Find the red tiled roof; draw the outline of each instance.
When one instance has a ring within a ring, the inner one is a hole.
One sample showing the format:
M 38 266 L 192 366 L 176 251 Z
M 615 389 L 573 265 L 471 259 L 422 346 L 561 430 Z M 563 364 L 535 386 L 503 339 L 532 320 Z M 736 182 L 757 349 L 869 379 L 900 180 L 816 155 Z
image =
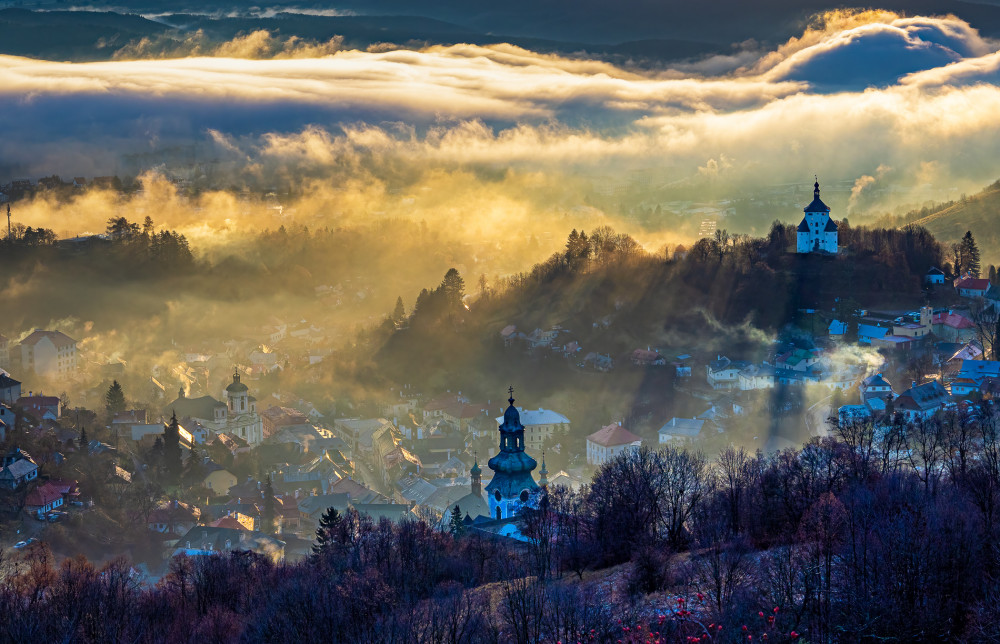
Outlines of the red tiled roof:
M 60 499 L 62 495 L 58 489 L 47 482 L 31 491 L 26 497 L 25 503 L 27 506 L 42 507 L 56 500 Z
M 966 329 L 974 326 L 972 321 L 960 314 L 951 312 L 947 313 L 942 313 L 933 314 L 932 320 L 932 324 L 940 324 L 957 329 Z
M 979 290 L 985 291 L 989 289 L 990 285 L 989 279 L 980 279 L 968 277 L 955 283 L 954 287 L 958 289 Z
M 230 516 L 223 517 L 209 524 L 210 527 L 225 528 L 247 531 L 247 528 L 236 519 Z
M 589 441 L 605 447 L 609 447 L 623 445 L 642 440 L 637 436 L 617 423 L 613 423 L 588 436 Z

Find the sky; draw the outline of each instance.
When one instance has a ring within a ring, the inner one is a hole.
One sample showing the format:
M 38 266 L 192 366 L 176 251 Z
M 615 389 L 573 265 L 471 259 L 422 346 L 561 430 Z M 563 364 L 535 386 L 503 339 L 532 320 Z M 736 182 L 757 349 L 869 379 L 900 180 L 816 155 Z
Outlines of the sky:
M 731 54 L 638 71 L 591 59 L 542 54 L 509 45 L 462 45 L 380 51 L 339 50 L 336 44 L 279 43 L 266 32 L 249 34 L 196 57 L 144 59 L 141 46 L 130 53 L 137 59 L 90 63 L 65 63 L 0 56 L 0 111 L 12 125 L 0 142 L 0 182 L 23 176 L 127 174 L 139 166 L 209 160 L 239 180 L 271 181 L 278 177 L 399 178 L 433 171 L 497 171 L 550 176 L 624 176 L 652 169 L 663 182 L 701 180 L 723 184 L 732 196 L 763 183 L 810 183 L 814 174 L 836 181 L 882 178 L 900 185 L 972 190 L 996 179 L 995 152 L 1000 146 L 999 45 L 955 17 L 902 17 L 890 12 L 828 12 L 798 36 L 766 52 L 747 45 Z

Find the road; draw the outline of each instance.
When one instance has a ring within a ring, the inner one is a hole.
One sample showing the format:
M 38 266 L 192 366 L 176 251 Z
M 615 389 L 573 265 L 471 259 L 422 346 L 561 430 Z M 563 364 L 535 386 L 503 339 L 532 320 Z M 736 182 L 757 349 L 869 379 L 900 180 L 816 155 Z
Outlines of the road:
M 807 429 L 811 437 L 825 437 L 829 435 L 827 419 L 832 412 L 830 402 L 833 395 L 832 393 L 811 406 L 806 411 L 804 415 Z

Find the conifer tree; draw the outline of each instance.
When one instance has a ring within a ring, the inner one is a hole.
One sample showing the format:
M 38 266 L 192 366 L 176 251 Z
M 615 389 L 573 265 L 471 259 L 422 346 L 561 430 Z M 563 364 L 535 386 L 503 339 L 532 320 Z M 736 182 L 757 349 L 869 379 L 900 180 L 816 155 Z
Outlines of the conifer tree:
M 316 542 L 312 547 L 313 553 L 319 555 L 329 552 L 336 542 L 336 535 L 342 520 L 340 513 L 334 507 L 329 507 L 321 516 L 316 534 L 317 535 Z
M 391 316 L 392 321 L 398 323 L 404 320 L 405 316 L 405 310 L 402 298 L 400 295 L 397 299 L 394 309 Z
M 962 262 L 964 271 L 969 273 L 974 277 L 978 278 L 981 272 L 981 267 L 980 252 L 971 231 L 967 231 L 960 243 L 961 249 Z
M 89 454 L 89 441 L 85 427 L 82 427 L 80 432 L 79 441 L 79 448 L 84 455 Z
M 110 385 L 105 397 L 107 413 L 112 417 L 116 414 L 125 410 L 126 404 L 123 388 L 117 380 L 114 380 L 111 386 Z
M 449 532 L 456 538 L 461 537 L 465 532 L 465 524 L 464 524 L 461 511 L 458 505 L 457 505 L 452 509 L 449 524 Z

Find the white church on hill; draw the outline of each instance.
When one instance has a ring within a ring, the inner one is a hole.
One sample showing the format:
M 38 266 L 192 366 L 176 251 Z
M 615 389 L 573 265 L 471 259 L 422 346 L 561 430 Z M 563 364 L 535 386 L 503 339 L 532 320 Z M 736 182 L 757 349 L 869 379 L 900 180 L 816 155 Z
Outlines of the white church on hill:
M 810 204 L 804 208 L 804 217 L 797 229 L 797 253 L 810 253 L 814 252 L 836 254 L 838 249 L 838 226 L 830 217 L 830 209 L 820 198 L 820 191 L 818 179 L 814 185 L 814 198 Z

